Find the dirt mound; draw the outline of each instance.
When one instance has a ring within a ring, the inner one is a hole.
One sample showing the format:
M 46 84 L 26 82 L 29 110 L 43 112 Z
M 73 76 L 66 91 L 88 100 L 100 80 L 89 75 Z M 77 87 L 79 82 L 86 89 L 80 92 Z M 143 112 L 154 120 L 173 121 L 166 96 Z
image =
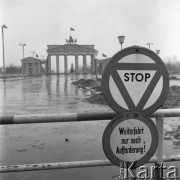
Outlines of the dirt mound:
M 86 89 L 87 87 L 91 89 L 96 93 L 94 93 L 88 98 L 84 99 L 90 103 L 98 104 L 102 104 L 106 105 L 107 104 L 102 93 L 101 84 L 101 80 L 94 80 L 90 79 L 84 80 L 86 79 L 81 79 L 77 81 L 72 83 L 73 84 L 78 86 L 78 88 L 82 88 Z M 180 86 L 173 86 L 169 88 L 169 92 L 165 101 L 161 106 L 161 108 L 167 109 L 168 108 L 175 108 L 180 107 Z
M 92 96 L 97 94 L 101 94 L 102 91 L 101 86 L 101 81 L 99 80 L 94 80 L 90 79 L 84 80 L 86 79 L 81 79 L 79 80 L 71 83 L 74 85 L 75 85 L 80 89 L 86 91 L 86 90 L 90 90 L 92 94 Z
M 169 88 L 169 92 L 165 101 L 162 105 L 161 108 L 167 109 L 168 108 L 172 108 L 179 107 L 180 105 L 180 86 L 176 86 L 178 85 L 174 86 L 173 86 Z
M 78 86 L 79 87 L 83 88 L 84 87 L 99 88 L 101 87 L 101 83 L 98 79 L 97 81 L 92 79 L 86 79 L 88 80 L 82 79 L 79 80 L 71 83 Z
M 178 128 L 174 128 L 170 130 L 166 130 L 165 128 L 164 135 L 164 140 L 171 140 L 173 145 L 174 145 L 175 150 L 176 148 L 180 148 L 180 125 L 178 126 L 176 127 Z

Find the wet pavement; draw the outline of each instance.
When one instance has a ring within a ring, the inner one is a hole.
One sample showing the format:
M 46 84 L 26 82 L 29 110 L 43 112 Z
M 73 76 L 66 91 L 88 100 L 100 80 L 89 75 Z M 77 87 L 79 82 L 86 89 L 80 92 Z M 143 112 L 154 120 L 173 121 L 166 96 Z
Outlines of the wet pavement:
M 47 163 L 79 160 L 102 159 L 106 159 L 102 149 L 101 142 L 103 130 L 108 122 L 104 121 L 102 122 L 85 122 L 41 124 L 8 125 L 4 126 L 0 126 L 0 164 L 3 165 L 17 164 L 40 163 L 46 162 Z M 5 86 L 3 81 L 0 82 L 0 103 L 1 114 L 9 115 L 34 114 L 42 114 L 65 113 L 97 111 L 106 111 L 111 109 L 107 106 L 90 104 L 84 101 L 85 95 L 76 87 L 70 83 L 82 78 L 87 79 L 96 77 L 89 75 L 83 76 L 67 75 L 69 76 L 62 75 L 58 76 L 54 75 L 52 76 L 48 76 L 28 78 L 16 78 L 7 80 Z M 64 170 L 40 171 L 32 172 L 10 173 L 1 174 L 0 179 L 16 180 L 53 179 L 95 179 L 100 177 L 105 168 L 84 168 L 86 169 Z M 69 142 L 65 142 L 67 138 Z M 93 173 L 90 171 L 96 171 Z M 99 174 L 95 173 L 99 171 Z
M 82 101 L 85 97 L 81 91 L 79 91 L 77 87 L 71 84 L 71 82 L 75 81 L 82 78 L 87 79 L 91 78 L 95 78 L 95 76 L 89 75 L 61 75 L 59 76 L 53 75 L 49 76 L 26 78 L 18 78 L 10 79 L 6 80 L 5 87 L 3 81 L 0 81 L 0 100 L 1 104 L 0 106 L 1 114 L 13 115 L 26 114 L 40 114 L 68 112 L 75 112 L 87 109 L 91 109 L 94 105 Z

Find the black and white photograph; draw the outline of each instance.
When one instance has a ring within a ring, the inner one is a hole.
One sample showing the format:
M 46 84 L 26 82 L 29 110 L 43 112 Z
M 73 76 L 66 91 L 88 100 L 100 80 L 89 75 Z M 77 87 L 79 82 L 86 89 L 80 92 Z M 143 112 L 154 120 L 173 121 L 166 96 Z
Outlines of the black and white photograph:
M 1 30 L 0 41 L 0 180 L 92 180 L 153 179 L 157 180 L 170 179 L 180 179 L 180 0 L 0 0 L 0 24 Z

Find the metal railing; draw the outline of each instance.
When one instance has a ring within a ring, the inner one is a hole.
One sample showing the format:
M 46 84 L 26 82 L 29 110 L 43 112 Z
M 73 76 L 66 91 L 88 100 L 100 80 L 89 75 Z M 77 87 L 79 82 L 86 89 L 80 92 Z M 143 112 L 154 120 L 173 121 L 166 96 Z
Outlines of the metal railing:
M 93 112 L 91 113 L 69 113 L 59 114 L 25 115 L 4 116 L 0 115 L 0 125 L 17 124 L 43 123 L 64 122 L 86 121 L 109 120 L 113 118 L 117 115 L 115 112 Z M 0 166 L 0 173 L 14 172 L 25 171 L 49 170 L 58 169 L 77 168 L 90 167 L 107 166 L 111 166 L 113 165 L 110 161 L 106 159 L 107 160 L 96 160 L 82 161 L 64 162 L 44 163 L 34 164 L 16 165 Z M 158 148 L 156 152 L 156 157 L 152 157 L 149 161 L 148 163 L 155 163 L 159 164 L 161 162 L 180 161 L 180 155 L 162 156 L 163 126 L 164 121 L 164 117 L 180 117 L 180 109 L 161 109 L 159 110 L 149 116 L 155 118 L 156 118 L 156 124 L 160 135 Z
M 0 115 L 0 125 L 11 124 L 21 124 L 40 123 L 45 123 L 64 122 L 84 121 L 90 121 L 105 120 L 109 120 L 113 118 L 118 115 L 117 113 L 113 112 L 91 112 L 87 113 L 71 113 L 51 114 L 47 114 L 27 115 L 16 115 L 4 116 Z M 151 117 L 180 117 L 180 109 L 160 109 L 149 116 Z
M 47 170 L 61 169 L 78 168 L 94 167 L 111 166 L 115 166 L 110 161 L 106 159 L 107 160 L 97 160 L 81 161 L 63 162 L 46 163 L 32 164 L 18 165 L 0 166 L 0 173 L 17 172 L 28 171 Z M 180 161 L 180 155 L 172 155 L 170 156 L 163 156 L 163 162 Z M 147 163 L 155 163 L 157 162 L 157 158 L 156 157 L 152 157 Z

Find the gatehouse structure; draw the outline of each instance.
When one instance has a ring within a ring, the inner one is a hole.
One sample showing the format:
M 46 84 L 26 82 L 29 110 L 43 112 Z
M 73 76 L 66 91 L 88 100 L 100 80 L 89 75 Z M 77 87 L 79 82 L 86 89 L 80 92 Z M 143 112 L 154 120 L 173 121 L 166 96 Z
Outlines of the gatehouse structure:
M 105 68 L 107 64 L 111 59 L 112 58 L 105 58 L 107 59 L 98 60 L 97 63 L 97 73 L 98 77 L 101 77 Z
M 22 69 L 22 74 L 25 76 L 37 76 L 42 75 L 42 65 L 41 67 L 42 62 L 41 60 L 33 57 L 26 57 L 28 58 L 21 59 Z
M 58 74 L 60 73 L 59 69 L 59 65 L 61 65 L 60 61 L 59 56 L 63 56 L 64 58 L 64 72 L 65 74 L 68 73 L 68 56 L 75 56 L 75 72 L 76 74 L 80 73 L 79 68 L 79 62 L 78 58 L 79 56 L 83 56 L 83 74 L 86 74 L 87 72 L 87 58 L 88 54 L 91 58 L 90 57 L 91 63 L 91 73 L 94 74 L 95 74 L 96 70 L 96 56 L 98 52 L 95 48 L 94 50 L 94 45 L 79 45 L 77 44 L 77 40 L 78 39 L 74 40 L 71 35 L 70 36 L 68 41 L 66 38 L 66 44 L 62 45 L 47 45 L 47 59 L 46 70 L 47 74 L 51 74 L 51 58 L 52 56 L 56 56 L 56 74 Z

